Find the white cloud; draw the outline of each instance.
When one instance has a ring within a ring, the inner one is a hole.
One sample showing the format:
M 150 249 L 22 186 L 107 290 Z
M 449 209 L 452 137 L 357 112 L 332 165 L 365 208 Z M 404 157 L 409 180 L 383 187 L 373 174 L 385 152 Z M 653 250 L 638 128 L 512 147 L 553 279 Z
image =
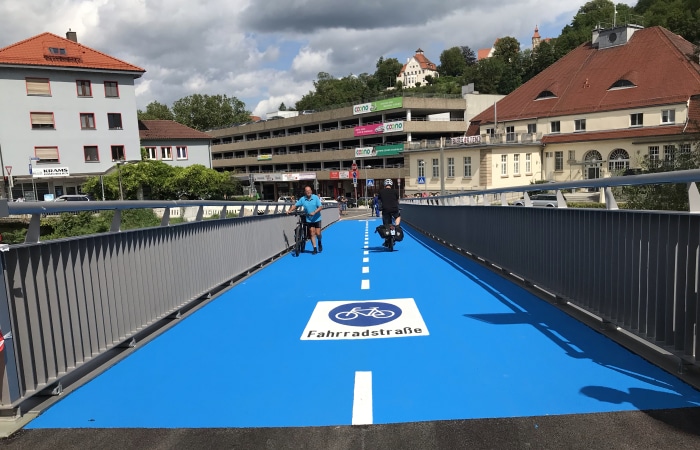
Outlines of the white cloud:
M 475 0 L 451 0 L 410 4 L 397 0 L 357 0 L 352 3 L 329 0 L 269 0 L 265 2 L 218 0 L 197 1 L 187 0 L 33 0 L 29 2 L 0 1 L 0 48 L 46 31 L 63 36 L 69 28 L 76 32 L 81 43 L 144 68 L 147 72 L 137 83 L 137 102 L 141 109 L 154 100 L 171 105 L 173 101 L 193 93 L 224 94 L 242 99 L 257 114 L 273 110 L 282 102 L 289 106 L 310 90 L 318 72 L 324 71 L 336 76 L 373 72 L 379 56 L 397 57 L 402 62 L 421 46 L 432 61 L 438 63 L 440 51 L 455 45 L 467 45 L 474 49 L 491 46 L 495 38 L 514 35 L 526 48 L 535 25 L 558 31 L 569 22 L 585 0 L 508 0 L 486 3 Z

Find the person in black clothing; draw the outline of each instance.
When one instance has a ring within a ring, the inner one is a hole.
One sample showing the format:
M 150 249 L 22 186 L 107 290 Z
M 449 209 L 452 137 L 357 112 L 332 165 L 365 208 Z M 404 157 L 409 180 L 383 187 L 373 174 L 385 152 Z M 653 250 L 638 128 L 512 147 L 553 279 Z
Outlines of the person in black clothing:
M 379 191 L 378 195 L 382 217 L 382 222 L 385 227 L 389 227 L 392 223 L 392 219 L 396 220 L 394 225 L 398 227 L 401 221 L 399 209 L 399 195 L 397 191 L 393 189 L 393 181 L 390 179 L 386 179 L 384 183 L 384 188 Z M 384 246 L 388 245 L 386 241 Z

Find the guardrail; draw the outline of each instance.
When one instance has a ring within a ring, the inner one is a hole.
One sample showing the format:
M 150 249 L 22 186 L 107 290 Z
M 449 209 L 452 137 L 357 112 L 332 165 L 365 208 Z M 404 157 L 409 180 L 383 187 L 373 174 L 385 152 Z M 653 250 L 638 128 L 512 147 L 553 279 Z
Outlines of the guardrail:
M 408 199 L 402 200 L 402 219 L 412 226 L 460 251 L 553 295 L 560 301 L 571 303 L 614 327 L 618 327 L 678 357 L 682 364 L 700 365 L 697 353 L 700 343 L 697 329 L 700 316 L 697 288 L 700 276 L 700 198 L 695 182 L 700 180 L 700 170 L 683 171 L 487 190 L 448 196 Z M 618 210 L 611 188 L 617 186 L 656 184 L 662 183 L 688 183 L 690 212 Z M 560 200 L 559 208 L 544 208 L 491 205 L 479 200 L 489 195 L 497 195 L 504 199 L 503 193 L 544 189 L 556 189 Z M 605 190 L 607 210 L 567 208 L 560 190 L 577 187 L 597 187 Z
M 0 205 L 0 216 L 32 214 L 27 244 L 1 245 L 0 262 L 3 275 L 0 279 L 0 328 L 4 337 L 4 349 L 0 358 L 0 415 L 18 415 L 23 404 L 41 396 L 59 394 L 68 385 L 90 375 L 91 371 L 157 331 L 254 270 L 286 253 L 293 246 L 296 218 L 282 214 L 292 203 L 263 203 L 196 201 L 155 201 L 31 203 L 8 203 L 4 200 Z M 103 234 L 39 242 L 38 218 L 45 213 L 115 210 L 111 231 Z M 121 210 L 142 208 L 165 208 L 161 226 L 120 232 Z M 168 210 L 177 207 L 197 207 L 195 221 L 170 225 Z M 339 220 L 338 207 L 330 207 L 322 211 L 325 226 Z M 205 207 L 220 207 L 220 220 L 203 220 Z M 237 213 L 235 218 L 226 217 L 231 210 Z

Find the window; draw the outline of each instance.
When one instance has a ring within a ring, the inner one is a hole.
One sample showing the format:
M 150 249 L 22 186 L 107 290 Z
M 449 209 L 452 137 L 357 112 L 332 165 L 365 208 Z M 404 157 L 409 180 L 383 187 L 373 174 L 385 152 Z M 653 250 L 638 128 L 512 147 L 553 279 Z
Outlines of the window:
M 514 164 L 513 171 L 514 175 L 520 175 L 520 154 L 514 154 L 513 160 L 514 158 Z
M 78 97 L 90 97 L 92 96 L 91 87 L 91 81 L 79 80 L 77 81 L 76 81 Z
M 555 171 L 563 171 L 563 151 L 556 151 L 555 154 Z
M 626 171 L 629 167 L 629 154 L 623 149 L 616 149 L 608 156 L 608 169 L 611 174 L 620 173 Z
M 630 126 L 634 127 L 638 127 L 643 126 L 643 114 L 641 113 L 635 113 L 630 115 Z
M 179 160 L 184 160 L 188 158 L 187 147 L 182 146 L 178 146 L 177 148 L 176 146 L 177 158 Z
M 54 118 L 53 113 L 35 112 L 31 112 L 30 117 L 32 129 L 55 129 Z
M 682 154 L 689 154 L 691 151 L 691 144 L 687 143 L 684 143 L 680 145 L 679 153 Z
M 579 132 L 584 131 L 586 131 L 586 119 L 576 119 L 575 122 L 575 131 Z
M 649 152 L 649 160 L 654 161 L 658 161 L 659 159 L 659 146 L 651 146 L 648 148 Z
M 471 157 L 466 155 L 463 159 L 464 167 L 464 177 L 471 177 L 472 175 L 472 166 Z
M 118 98 L 119 96 L 118 84 L 117 82 L 109 81 L 105 81 L 104 83 L 105 93 L 105 97 L 110 98 Z
M 664 161 L 671 162 L 673 162 L 675 159 L 676 148 L 675 145 L 665 145 L 663 146 L 664 152 Z
M 58 147 L 35 147 L 35 154 L 39 159 L 38 163 L 59 163 L 59 156 Z
M 53 55 L 66 55 L 66 49 L 64 48 L 49 47 L 49 53 Z
M 26 78 L 26 85 L 27 95 L 51 96 L 50 83 L 48 78 Z
M 108 118 L 108 125 L 110 130 L 121 130 L 122 128 L 122 121 L 121 114 L 119 113 L 109 113 L 107 114 Z
M 536 98 L 536 100 L 552 98 L 556 98 L 556 95 L 552 92 L 548 90 L 543 90 L 545 91 L 540 92 Z
M 125 156 L 124 147 L 122 146 L 111 146 L 111 157 L 113 162 L 116 161 L 121 161 L 125 160 Z
M 514 126 L 507 126 L 506 129 L 506 138 L 507 142 L 515 142 L 516 138 L 515 135 Z
M 99 162 L 98 146 L 84 146 L 84 158 L 85 162 Z
M 551 133 L 559 133 L 560 131 L 560 121 L 553 121 L 551 122 L 550 123 L 550 129 Z
M 447 160 L 447 177 L 454 178 L 455 174 L 455 167 L 454 165 L 455 161 L 454 157 L 448 157 Z
M 80 116 L 81 125 L 81 129 L 95 129 L 95 123 L 94 114 L 92 113 L 81 113 Z
M 526 174 L 530 174 L 532 173 L 531 166 L 531 154 L 529 153 L 528 152 L 525 156 L 525 170 Z
M 172 160 L 172 147 L 161 147 L 161 159 L 164 160 Z
M 573 162 L 577 161 L 576 160 L 575 151 L 573 150 L 569 150 L 568 153 L 568 161 Z
M 675 110 L 671 109 L 672 110 L 662 110 L 661 115 L 661 123 L 664 124 L 671 124 L 675 123 Z
M 418 176 L 420 177 L 424 177 L 425 175 L 425 161 L 421 159 L 422 160 L 418 160 Z
M 501 155 L 501 176 L 507 176 L 508 174 L 508 155 Z
M 537 125 L 535 124 L 528 124 L 527 127 L 527 133 L 530 134 L 536 134 L 537 132 Z
M 491 137 L 494 137 L 495 135 L 495 128 L 486 128 L 485 133 L 485 134 Z
M 439 169 L 439 159 L 437 158 L 433 158 L 432 161 L 432 177 L 435 178 L 439 177 L 440 176 Z
M 609 88 L 610 90 L 627 88 L 636 87 L 635 84 L 628 80 L 624 79 L 619 79 Z
M 157 160 L 157 148 L 155 147 L 145 147 L 146 154 L 146 158 L 149 160 Z

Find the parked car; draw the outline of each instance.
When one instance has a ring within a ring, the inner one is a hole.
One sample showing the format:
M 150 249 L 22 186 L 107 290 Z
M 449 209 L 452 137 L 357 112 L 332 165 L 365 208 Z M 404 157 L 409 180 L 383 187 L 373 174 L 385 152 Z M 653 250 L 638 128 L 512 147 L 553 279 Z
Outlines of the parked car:
M 291 196 L 280 196 L 278 200 L 278 202 L 285 203 L 291 203 L 292 201 L 292 200 Z
M 337 206 L 338 202 L 334 199 L 330 197 L 320 197 L 321 202 L 324 204 L 332 204 Z
M 63 195 L 58 197 L 54 200 L 55 202 L 70 201 L 89 201 L 93 200 L 87 195 L 77 194 L 78 195 L 72 194 L 74 195 Z
M 553 194 L 536 194 L 536 195 L 529 196 L 533 206 L 540 207 L 558 207 L 557 195 Z M 525 206 L 525 202 L 524 198 L 518 200 L 514 202 L 514 206 Z
M 357 201 L 356 199 L 351 197 L 347 197 L 347 207 L 350 208 L 356 208 L 357 206 Z

